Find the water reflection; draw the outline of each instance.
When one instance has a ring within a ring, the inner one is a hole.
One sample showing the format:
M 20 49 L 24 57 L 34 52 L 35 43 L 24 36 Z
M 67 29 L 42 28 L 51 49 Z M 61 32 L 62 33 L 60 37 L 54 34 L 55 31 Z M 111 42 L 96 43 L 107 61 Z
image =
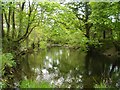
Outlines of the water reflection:
M 97 84 L 104 80 L 106 83 L 111 85 L 115 87 L 120 85 L 118 84 L 119 82 L 120 72 L 119 65 L 120 67 L 120 62 L 117 58 L 113 60 L 106 57 L 98 54 L 88 53 L 87 54 L 78 50 L 69 49 L 60 47 L 56 47 L 52 48 L 49 48 L 47 52 L 43 51 L 41 51 L 35 54 L 29 55 L 28 60 L 30 69 L 35 72 L 34 77 L 37 81 L 44 80 L 46 80 L 53 84 L 57 87 L 71 88 L 81 88 L 94 87 L 95 84 L 97 83 Z

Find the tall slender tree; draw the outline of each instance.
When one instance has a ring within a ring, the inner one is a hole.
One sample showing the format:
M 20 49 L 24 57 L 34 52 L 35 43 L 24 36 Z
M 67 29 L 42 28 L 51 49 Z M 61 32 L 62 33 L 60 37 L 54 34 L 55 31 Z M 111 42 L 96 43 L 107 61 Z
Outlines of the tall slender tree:
M 3 23 L 3 13 L 2 6 L 2 2 L 0 2 L 0 36 L 3 36 L 1 38 L 5 37 L 4 36 Z
M 84 23 L 83 28 L 84 26 L 85 31 L 85 35 L 88 39 L 90 36 L 90 29 L 92 25 L 92 23 L 89 23 L 89 17 L 91 13 L 91 9 L 89 3 L 87 2 L 78 2 L 72 1 L 74 2 L 67 3 L 67 5 L 71 10 L 72 8 L 72 10 L 75 14 L 81 23 L 81 21 Z M 81 27 L 80 25 L 80 28 L 81 29 L 84 29 L 82 28 Z

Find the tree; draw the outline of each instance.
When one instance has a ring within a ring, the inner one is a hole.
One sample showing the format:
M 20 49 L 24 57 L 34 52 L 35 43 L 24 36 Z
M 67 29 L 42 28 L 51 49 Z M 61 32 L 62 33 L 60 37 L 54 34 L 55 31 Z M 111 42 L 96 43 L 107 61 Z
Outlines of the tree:
M 90 17 L 91 17 L 91 22 L 93 23 L 93 27 L 95 30 L 95 32 L 96 30 L 98 35 L 99 34 L 99 36 L 100 38 L 101 36 L 100 34 L 102 32 L 103 39 L 105 39 L 110 36 L 111 38 L 115 36 L 114 32 L 115 33 L 116 32 L 115 29 L 116 26 L 115 21 L 116 21 L 115 18 L 117 16 L 115 16 L 118 12 L 119 8 L 118 10 L 118 5 L 113 2 L 114 3 L 106 2 L 98 2 L 100 3 L 96 2 L 91 2 L 90 5 L 92 9 L 92 13 Z M 99 33 L 98 32 L 99 32 L 101 32 Z
M 2 11 L 3 13 L 2 8 L 2 2 L 0 2 L 0 25 L 1 29 L 0 27 L 1 30 L 0 31 L 1 35 L 0 36 L 3 36 L 0 38 L 4 37 L 4 33 L 3 26 L 3 15 Z
M 73 2 L 67 4 L 67 5 L 71 10 L 72 8 L 72 10 L 75 14 L 79 20 L 81 24 L 81 20 L 82 21 L 84 28 L 82 28 L 83 29 L 85 29 L 85 34 L 87 38 L 90 38 L 90 29 L 92 25 L 93 24 L 89 22 L 89 17 L 91 13 L 91 9 L 89 3 L 87 2 L 77 2 L 73 1 Z M 81 28 L 81 27 L 80 25 L 80 30 Z
M 43 32 L 48 36 L 47 38 L 48 42 L 51 41 L 49 42 L 60 44 L 70 44 L 74 46 L 80 46 L 86 43 L 87 40 L 85 39 L 83 34 L 81 30 L 79 30 L 79 25 L 80 27 L 79 21 L 75 14 L 70 10 L 67 7 L 63 6 L 60 4 L 53 2 L 41 2 L 40 4 L 39 2 L 40 8 L 40 10 L 42 10 L 41 14 L 42 12 L 41 20 L 43 20 L 39 23 L 41 23 L 39 27 L 41 27 L 40 29 L 44 28 L 43 29 Z M 78 37 L 80 38 L 74 38 L 74 36 Z
M 3 41 L 6 43 L 6 47 L 9 42 L 9 44 L 8 49 L 13 48 L 14 48 L 18 45 L 19 46 L 21 42 L 25 41 L 26 37 L 27 39 L 28 37 L 32 31 L 33 31 L 36 26 L 38 26 L 39 22 L 39 21 L 36 14 L 37 14 L 37 9 L 38 4 L 34 2 L 28 1 L 29 2 L 24 1 L 26 2 L 6 2 L 2 3 L 3 8 L 2 9 L 3 12 L 2 12 L 1 16 L 3 16 L 3 20 L 0 21 L 3 21 L 4 19 L 4 23 L 3 22 L 2 25 L 3 27 L 3 24 L 6 24 L 7 25 L 2 28 L 4 29 L 2 29 L 6 39 L 4 39 L 8 41 Z M 10 44 L 11 42 L 11 46 Z

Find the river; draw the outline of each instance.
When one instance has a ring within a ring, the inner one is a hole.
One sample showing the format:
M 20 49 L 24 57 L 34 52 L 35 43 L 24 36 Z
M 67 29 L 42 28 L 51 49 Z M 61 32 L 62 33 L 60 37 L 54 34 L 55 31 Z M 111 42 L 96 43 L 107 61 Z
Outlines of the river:
M 21 68 L 20 76 L 21 74 L 22 76 L 22 78 L 35 79 L 33 80 L 39 81 L 44 80 L 54 85 L 56 86 L 54 87 L 67 88 L 93 88 L 95 85 L 96 84 L 103 82 L 113 87 L 119 87 L 120 79 L 120 58 L 110 59 L 104 56 L 94 53 L 88 53 L 78 50 L 71 49 L 63 47 L 51 47 L 53 48 L 49 48 L 46 50 L 40 50 L 31 54 L 30 53 L 27 57 L 27 60 L 23 60 L 20 66 Z M 18 77 L 19 79 L 19 75 L 17 75 Z

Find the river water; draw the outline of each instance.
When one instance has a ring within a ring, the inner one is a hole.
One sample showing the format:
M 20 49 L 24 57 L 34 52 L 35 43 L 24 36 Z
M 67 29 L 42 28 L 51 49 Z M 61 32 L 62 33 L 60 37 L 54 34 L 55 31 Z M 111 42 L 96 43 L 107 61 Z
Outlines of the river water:
M 22 71 L 21 72 L 23 78 L 33 79 L 37 81 L 45 80 L 46 81 L 52 84 L 56 87 L 67 88 L 93 88 L 95 85 L 100 83 L 103 82 L 107 85 L 114 87 L 119 87 L 120 81 L 120 58 L 116 58 L 110 59 L 104 56 L 94 53 L 89 53 L 83 52 L 79 50 L 70 49 L 62 47 L 51 47 L 53 48 L 49 48 L 45 51 L 46 50 L 41 50 L 32 54 L 28 55 L 27 60 L 23 60 L 23 61 L 20 66 Z

